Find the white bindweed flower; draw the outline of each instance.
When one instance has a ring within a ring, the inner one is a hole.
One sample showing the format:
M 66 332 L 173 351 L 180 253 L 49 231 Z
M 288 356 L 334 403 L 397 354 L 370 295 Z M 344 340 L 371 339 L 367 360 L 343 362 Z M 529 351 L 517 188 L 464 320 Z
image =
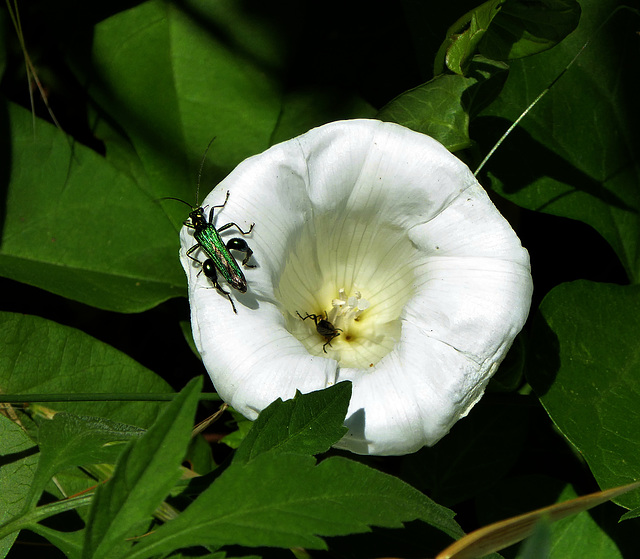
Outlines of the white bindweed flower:
M 228 202 L 214 220 L 218 227 L 232 221 L 244 229 L 255 223 L 252 233 L 244 237 L 254 252 L 253 269 L 244 269 L 249 289 L 243 295 L 220 283 L 234 297 L 237 314 L 201 271 L 201 267 L 184 253 L 194 245 L 193 229 L 183 228 L 181 259 L 188 278 L 194 340 L 220 397 L 251 420 L 273 400 L 322 389 L 346 379 L 352 382 L 353 392 L 346 421 L 349 432 L 336 446 L 363 454 L 400 455 L 437 442 L 477 401 L 527 318 L 532 291 L 528 253 L 466 166 L 435 140 L 397 125 L 371 120 L 352 120 L 324 125 L 243 162 L 205 198 L 204 206 L 220 205 L 230 191 Z M 223 238 L 243 237 L 232 227 L 222 234 Z M 198 249 L 192 253 L 202 261 L 206 258 Z

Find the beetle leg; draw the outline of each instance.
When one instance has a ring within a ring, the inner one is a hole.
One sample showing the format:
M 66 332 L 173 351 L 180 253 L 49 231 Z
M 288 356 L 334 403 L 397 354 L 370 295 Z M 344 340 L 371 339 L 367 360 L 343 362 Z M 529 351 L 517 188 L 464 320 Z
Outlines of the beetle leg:
M 245 240 L 240 238 L 232 238 L 227 242 L 226 246 L 228 250 L 234 250 L 245 253 L 245 257 L 241 263 L 246 267 L 251 268 L 255 268 L 255 265 L 249 265 L 248 262 L 252 255 L 253 255 L 253 251 L 249 247 Z

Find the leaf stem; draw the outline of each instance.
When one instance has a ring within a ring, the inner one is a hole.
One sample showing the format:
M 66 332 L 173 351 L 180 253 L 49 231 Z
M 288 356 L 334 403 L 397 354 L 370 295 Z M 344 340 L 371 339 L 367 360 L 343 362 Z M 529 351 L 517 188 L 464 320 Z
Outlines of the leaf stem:
M 8 403 L 12 404 L 34 402 L 81 402 L 104 401 L 172 401 L 179 393 L 106 393 L 44 394 L 34 393 L 32 394 L 0 394 L 0 403 Z M 214 401 L 220 401 L 221 399 L 217 393 L 208 393 L 199 395 L 199 400 Z
M 93 492 L 62 500 L 35 508 L 21 515 L 14 517 L 3 525 L 0 525 L 0 540 L 14 532 L 27 528 L 49 517 L 69 510 L 73 510 L 84 506 L 88 506 L 93 498 Z

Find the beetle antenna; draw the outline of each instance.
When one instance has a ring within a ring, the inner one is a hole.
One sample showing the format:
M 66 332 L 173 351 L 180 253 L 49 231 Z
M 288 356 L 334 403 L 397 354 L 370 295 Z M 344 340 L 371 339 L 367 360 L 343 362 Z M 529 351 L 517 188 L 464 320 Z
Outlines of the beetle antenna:
M 164 197 L 159 199 L 160 200 L 173 200 L 178 201 L 188 206 L 192 209 L 195 209 L 192 205 L 181 199 L 173 197 Z
M 205 161 L 209 150 L 216 137 L 214 136 L 210 141 L 207 146 L 202 157 L 197 178 L 196 202 L 196 207 L 198 206 L 199 194 L 200 185 L 202 172 Z

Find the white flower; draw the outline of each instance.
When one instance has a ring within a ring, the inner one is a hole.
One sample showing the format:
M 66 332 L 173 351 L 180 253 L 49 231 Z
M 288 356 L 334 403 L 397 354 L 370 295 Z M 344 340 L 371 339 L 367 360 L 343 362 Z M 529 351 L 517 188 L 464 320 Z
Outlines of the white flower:
M 254 252 L 254 269 L 244 269 L 249 289 L 243 295 L 221 283 L 235 301 L 236 315 L 227 299 L 214 289 L 198 264 L 184 254 L 194 244 L 193 229 L 183 228 L 181 260 L 188 277 L 194 339 L 214 384 L 223 399 L 251 420 L 277 397 L 286 399 L 349 379 L 354 387 L 346 422 L 349 432 L 336 446 L 363 454 L 400 455 L 437 442 L 477 402 L 527 317 L 532 289 L 528 254 L 467 167 L 435 140 L 397 125 L 370 120 L 333 122 L 272 148 L 243 162 L 205 198 L 204 207 L 222 204 L 228 190 L 230 199 L 214 220 L 218 227 L 233 221 L 245 230 L 254 222 L 253 233 L 244 237 Z M 323 319 L 325 311 L 337 337 L 319 335 L 313 318 L 302 320 L 309 313 Z M 232 226 L 223 233 L 223 238 L 242 237 Z M 191 254 L 205 261 L 201 249 Z

